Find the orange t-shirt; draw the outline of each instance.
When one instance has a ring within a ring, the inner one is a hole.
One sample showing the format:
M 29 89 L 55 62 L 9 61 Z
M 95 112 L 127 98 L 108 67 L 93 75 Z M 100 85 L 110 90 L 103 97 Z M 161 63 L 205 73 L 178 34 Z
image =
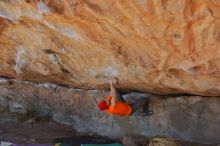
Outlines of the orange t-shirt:
M 132 113 L 132 109 L 130 105 L 129 104 L 118 101 L 116 101 L 115 106 L 111 105 L 110 105 L 108 110 L 107 108 L 107 112 L 115 115 L 123 116 L 127 116 L 131 114 Z M 112 96 L 108 96 L 107 99 L 109 101 L 111 100 Z

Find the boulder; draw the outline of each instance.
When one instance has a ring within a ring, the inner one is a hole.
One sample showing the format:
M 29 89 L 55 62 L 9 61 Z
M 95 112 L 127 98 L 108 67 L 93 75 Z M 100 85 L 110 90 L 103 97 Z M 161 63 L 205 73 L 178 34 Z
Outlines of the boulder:
M 36 0 L 0 0 L 0 76 L 38 82 L 49 82 L 61 85 L 86 89 L 108 89 L 108 79 L 112 77 L 119 77 L 119 88 L 128 91 L 134 90 L 160 94 L 193 94 L 205 96 L 220 96 L 220 48 L 220 25 L 219 20 L 220 2 L 212 0 L 197 1 L 175 0 L 132 0 L 120 1 L 110 0 L 106 1 L 96 0 L 44 0 L 40 1 Z
M 12 112 L 25 113 L 31 109 L 42 115 L 52 116 L 54 120 L 74 126 L 80 132 L 92 132 L 106 136 L 120 138 L 126 135 L 132 135 L 155 136 L 160 135 L 204 143 L 220 143 L 219 137 L 220 133 L 220 97 L 220 20 L 220 2 L 212 0 L 119 0 L 40 0 L 0 0 L 0 78 L 0 106 L 9 107 Z M 135 91 L 139 93 L 131 93 L 123 96 L 129 101 L 150 99 L 150 107 L 154 113 L 151 117 L 141 117 L 141 107 L 130 117 L 115 117 L 99 111 L 96 104 L 110 93 L 105 90 L 109 88 L 108 80 L 116 76 L 119 80 L 118 88 L 125 93 Z M 147 93 L 156 93 L 152 95 Z
M 155 138 L 151 140 L 149 144 L 149 146 L 181 146 L 181 145 L 177 143 L 174 139 L 166 138 Z

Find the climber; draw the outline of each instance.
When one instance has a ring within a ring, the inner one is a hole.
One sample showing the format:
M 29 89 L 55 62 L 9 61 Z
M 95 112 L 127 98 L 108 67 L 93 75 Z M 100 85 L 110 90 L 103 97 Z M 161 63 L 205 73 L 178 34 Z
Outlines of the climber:
M 109 96 L 107 97 L 107 101 L 103 100 L 98 104 L 99 109 L 102 111 L 106 110 L 107 112 L 108 113 L 120 116 L 127 116 L 132 114 L 133 112 L 134 114 L 135 109 L 133 105 L 129 105 L 119 93 L 116 89 L 116 85 L 118 81 L 118 79 L 116 78 L 112 78 L 114 79 L 110 80 L 110 85 L 111 91 Z M 152 115 L 153 113 L 153 111 L 149 111 L 148 108 L 148 100 L 143 106 L 143 111 L 142 115 L 143 117 Z

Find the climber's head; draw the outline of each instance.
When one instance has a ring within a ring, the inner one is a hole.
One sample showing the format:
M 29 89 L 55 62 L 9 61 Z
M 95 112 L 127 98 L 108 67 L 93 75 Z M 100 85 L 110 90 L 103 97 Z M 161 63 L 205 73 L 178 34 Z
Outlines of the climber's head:
M 101 100 L 103 101 L 99 102 L 98 106 L 101 111 L 103 111 L 109 108 L 109 107 L 106 101 L 105 100 Z

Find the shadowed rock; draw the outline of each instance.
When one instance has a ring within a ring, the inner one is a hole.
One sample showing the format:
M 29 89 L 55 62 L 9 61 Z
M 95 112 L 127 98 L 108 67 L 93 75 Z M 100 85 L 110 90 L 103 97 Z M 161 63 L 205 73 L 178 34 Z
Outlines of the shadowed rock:
M 73 89 L 55 85 L 53 84 L 37 84 L 29 82 L 24 82 L 13 80 L 14 84 L 9 84 L 6 79 L 4 83 L 0 83 L 0 91 L 1 101 L 10 106 L 14 113 L 16 109 L 20 112 L 20 108 L 16 108 L 17 102 L 22 107 L 22 111 L 27 110 L 25 111 L 31 110 L 43 116 L 52 116 L 55 121 L 70 125 L 72 125 L 78 132 L 87 132 L 96 133 L 100 135 L 107 136 L 114 138 L 121 138 L 126 135 L 141 135 L 150 137 L 159 135 L 172 137 L 183 140 L 205 143 L 219 143 L 220 127 L 219 125 L 220 121 L 220 99 L 216 97 L 211 97 L 187 96 L 164 98 L 152 95 L 140 93 L 141 94 L 136 93 L 126 94 L 126 99 L 134 99 L 133 95 L 139 96 L 142 100 L 138 100 L 141 102 L 145 100 L 147 95 L 150 100 L 150 108 L 155 113 L 149 117 L 142 117 L 142 109 L 140 108 L 130 116 L 124 117 L 120 117 L 109 115 L 105 112 L 100 112 L 97 106 L 98 101 L 106 98 L 109 93 L 110 92 L 98 90 L 93 90 Z

